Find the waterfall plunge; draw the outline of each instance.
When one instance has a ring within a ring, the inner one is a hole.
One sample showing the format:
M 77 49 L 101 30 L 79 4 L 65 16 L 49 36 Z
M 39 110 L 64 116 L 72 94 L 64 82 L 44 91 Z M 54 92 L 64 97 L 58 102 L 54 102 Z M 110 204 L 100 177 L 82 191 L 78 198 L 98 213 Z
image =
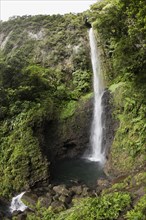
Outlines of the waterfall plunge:
M 90 138 L 91 148 L 92 146 L 91 151 L 87 158 L 89 160 L 94 161 L 98 161 L 102 164 L 104 163 L 105 159 L 105 155 L 103 151 L 102 150 L 102 135 L 103 131 L 102 122 L 102 97 L 104 88 L 103 84 L 103 80 L 101 75 L 100 60 L 99 56 L 99 52 L 96 45 L 96 40 L 93 31 L 92 27 L 89 31 L 89 36 L 91 52 L 91 57 L 93 73 L 93 78 L 94 98 L 94 109 L 92 125 L 91 130 L 91 136 Z

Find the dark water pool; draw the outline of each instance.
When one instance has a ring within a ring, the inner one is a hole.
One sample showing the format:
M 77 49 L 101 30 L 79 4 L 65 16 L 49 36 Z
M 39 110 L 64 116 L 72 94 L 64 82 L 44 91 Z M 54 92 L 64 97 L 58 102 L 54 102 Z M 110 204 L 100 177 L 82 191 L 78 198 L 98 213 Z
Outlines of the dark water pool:
M 83 159 L 66 159 L 57 162 L 52 171 L 52 183 L 57 184 L 65 184 L 69 185 L 73 182 L 76 181 L 80 181 L 90 187 L 92 187 L 96 186 L 97 179 L 102 178 L 100 177 L 105 177 L 105 175 L 103 171 L 103 167 L 97 162 L 94 162 Z

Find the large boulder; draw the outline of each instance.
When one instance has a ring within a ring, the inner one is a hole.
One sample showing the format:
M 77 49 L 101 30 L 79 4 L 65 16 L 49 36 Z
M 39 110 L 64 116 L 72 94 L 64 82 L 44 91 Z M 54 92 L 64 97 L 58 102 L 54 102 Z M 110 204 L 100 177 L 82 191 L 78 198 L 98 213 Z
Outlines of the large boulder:
M 72 192 L 76 195 L 81 195 L 83 191 L 82 186 L 80 185 L 78 186 L 74 186 L 71 188 Z
M 59 201 L 54 201 L 53 203 L 52 201 L 51 207 L 53 211 L 57 213 L 58 212 L 65 210 L 66 208 L 63 202 Z
M 21 199 L 23 203 L 31 209 L 34 210 L 36 206 L 38 200 L 38 196 L 35 194 L 31 192 L 26 192 L 22 197 Z
M 56 193 L 61 195 L 68 196 L 70 195 L 70 191 L 67 189 L 65 185 L 57 185 L 59 186 L 54 186 L 53 189 L 55 192 Z

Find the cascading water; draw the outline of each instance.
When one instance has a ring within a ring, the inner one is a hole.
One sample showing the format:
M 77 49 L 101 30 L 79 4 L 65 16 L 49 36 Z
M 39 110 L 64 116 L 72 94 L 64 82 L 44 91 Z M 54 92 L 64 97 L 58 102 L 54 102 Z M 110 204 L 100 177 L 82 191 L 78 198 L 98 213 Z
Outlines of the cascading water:
M 96 45 L 96 41 L 92 27 L 89 31 L 89 36 L 91 53 L 91 57 L 93 73 L 93 78 L 94 98 L 94 109 L 92 125 L 91 130 L 91 135 L 90 139 L 91 145 L 91 151 L 87 158 L 89 160 L 93 161 L 97 161 L 103 164 L 105 160 L 105 155 L 103 151 L 102 150 L 102 135 L 103 131 L 102 122 L 102 97 L 104 88 L 103 84 L 103 80 L 101 74 L 100 60 L 99 56 L 99 52 Z
M 91 28 L 89 32 L 90 43 L 91 51 L 91 58 L 94 78 L 93 83 L 94 81 L 94 113 L 91 130 L 91 138 L 90 138 L 92 149 L 91 147 L 91 151 L 89 154 L 89 148 L 80 159 L 71 159 L 61 160 L 56 163 L 54 168 L 53 175 L 54 173 L 53 180 L 54 184 L 65 184 L 70 186 L 73 182 L 80 181 L 84 183 L 89 187 L 93 187 L 97 186 L 97 179 L 101 178 L 105 178 L 105 173 L 104 175 L 103 167 L 105 160 L 105 154 L 103 149 L 102 148 L 103 136 L 102 115 L 103 111 L 102 106 L 102 96 L 104 91 L 103 80 L 101 74 L 100 61 L 99 56 L 99 52 L 96 46 L 96 42 L 92 28 Z
M 10 212 L 13 213 L 15 211 L 23 211 L 21 212 L 26 211 L 24 210 L 28 208 L 27 207 L 21 200 L 22 196 L 26 193 L 24 192 L 20 193 L 22 194 L 17 195 L 17 196 L 12 198 L 12 201 L 10 207 Z

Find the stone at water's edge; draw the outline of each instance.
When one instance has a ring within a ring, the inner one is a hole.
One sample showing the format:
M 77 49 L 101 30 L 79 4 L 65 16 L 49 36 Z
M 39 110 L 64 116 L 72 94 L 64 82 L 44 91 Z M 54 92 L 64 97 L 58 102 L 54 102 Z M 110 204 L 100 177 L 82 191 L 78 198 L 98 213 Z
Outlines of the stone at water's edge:
M 55 192 L 55 193 L 63 195 L 68 196 L 70 195 L 70 191 L 67 189 L 65 185 L 57 185 L 59 186 L 54 186 L 53 189 Z
M 101 189 L 109 186 L 110 185 L 110 181 L 107 179 L 101 179 L 97 180 L 97 186 Z
M 39 201 L 40 207 L 44 207 L 47 208 L 51 207 L 54 212 L 59 212 L 69 208 L 73 205 L 72 201 L 76 198 L 82 198 L 89 197 L 89 196 L 93 197 L 97 196 L 97 189 L 91 189 L 89 188 L 85 185 L 77 184 L 77 182 L 74 186 L 74 183 L 72 186 L 68 187 L 65 185 L 55 185 L 57 186 L 50 185 L 47 187 L 37 188 L 33 191 L 27 192 L 22 196 L 21 200 L 22 200 L 24 204 L 28 206 L 28 209 L 23 212 L 19 211 L 16 211 L 12 213 L 12 217 L 17 217 L 17 219 L 27 219 L 27 215 L 31 213 L 35 214 L 36 212 L 38 215 L 37 210 L 37 205 Z
M 73 186 L 71 189 L 75 195 L 81 195 L 83 190 L 82 186 L 80 185 L 78 186 Z

